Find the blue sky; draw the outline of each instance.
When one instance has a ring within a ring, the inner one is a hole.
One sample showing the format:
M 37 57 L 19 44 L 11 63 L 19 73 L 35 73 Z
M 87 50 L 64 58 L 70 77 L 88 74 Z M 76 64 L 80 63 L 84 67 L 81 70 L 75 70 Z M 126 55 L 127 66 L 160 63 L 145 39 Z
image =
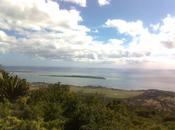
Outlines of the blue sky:
M 107 67 L 132 67 L 136 68 L 140 67 L 147 68 L 166 68 L 171 69 L 175 67 L 175 42 L 175 8 L 174 10 L 175 1 L 171 0 L 107 0 L 30 0 L 32 1 L 24 0 L 2 0 L 0 4 L 0 64 L 6 65 L 33 66 L 69 66 L 92 67 L 96 66 Z

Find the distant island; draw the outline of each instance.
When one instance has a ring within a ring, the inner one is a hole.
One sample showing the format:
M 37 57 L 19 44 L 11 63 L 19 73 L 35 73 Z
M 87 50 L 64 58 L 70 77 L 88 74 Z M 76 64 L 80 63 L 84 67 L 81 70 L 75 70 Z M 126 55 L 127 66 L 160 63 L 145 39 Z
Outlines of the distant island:
M 81 75 L 41 75 L 39 76 L 43 76 L 56 77 L 66 77 L 79 78 L 84 78 L 97 79 L 101 79 L 105 80 L 107 78 L 99 76 L 95 76 Z

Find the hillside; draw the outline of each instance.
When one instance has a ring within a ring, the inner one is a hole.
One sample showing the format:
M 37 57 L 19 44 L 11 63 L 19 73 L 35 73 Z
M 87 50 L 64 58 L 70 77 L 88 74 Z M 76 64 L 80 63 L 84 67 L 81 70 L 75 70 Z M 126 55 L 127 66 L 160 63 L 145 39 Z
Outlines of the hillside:
M 87 95 L 91 96 L 95 95 L 101 97 L 109 98 L 114 99 L 119 99 L 129 105 L 134 106 L 140 106 L 148 108 L 152 108 L 161 111 L 175 111 L 175 92 L 174 92 L 159 90 L 149 89 L 151 90 L 125 90 L 119 89 L 109 88 L 98 86 L 80 86 L 68 85 L 70 89 L 70 91 L 77 93 L 81 95 Z M 46 87 L 50 84 L 39 82 L 37 83 L 32 83 L 32 87 L 30 88 L 34 89 L 42 87 Z
M 140 107 L 149 108 L 160 111 L 172 112 L 175 111 L 175 92 L 166 91 L 160 90 L 153 90 L 155 89 L 149 90 L 124 90 L 118 89 L 108 88 L 97 86 L 87 86 L 81 87 L 83 86 L 77 86 L 69 85 L 71 93 L 72 92 L 74 92 L 83 96 L 83 95 L 87 95 L 91 96 L 95 95 L 99 97 L 111 99 L 121 99 L 119 100 L 129 105 L 130 106 L 136 106 Z M 32 83 L 33 87 L 31 88 L 35 88 L 39 86 L 41 87 L 45 86 L 46 88 L 48 84 L 46 83 Z
M 175 130 L 175 116 L 174 110 L 175 106 L 174 101 L 175 93 L 171 92 L 156 90 L 124 90 L 100 87 L 85 86 L 85 87 L 66 85 L 60 83 L 54 84 L 40 83 L 42 82 L 29 84 L 23 79 L 21 79 L 17 76 L 10 75 L 6 74 L 4 77 L 4 80 L 0 80 L 0 129 L 3 130 L 69 130 Z
M 160 111 L 164 111 L 171 112 L 175 111 L 175 92 L 164 91 L 160 90 L 145 90 L 143 93 L 137 96 L 130 98 L 126 100 L 127 103 L 133 106 L 142 106 L 146 108 L 150 108 L 155 109 Z
M 86 87 L 71 86 L 70 89 L 72 91 L 80 94 L 89 95 L 97 95 L 101 97 L 103 97 L 115 99 L 119 99 L 127 104 L 131 106 L 135 106 L 147 108 L 158 110 L 158 111 L 173 112 L 175 111 L 175 92 L 166 91 L 160 90 L 153 90 L 155 89 L 149 90 L 126 90 L 116 89 L 101 87 L 86 86 Z

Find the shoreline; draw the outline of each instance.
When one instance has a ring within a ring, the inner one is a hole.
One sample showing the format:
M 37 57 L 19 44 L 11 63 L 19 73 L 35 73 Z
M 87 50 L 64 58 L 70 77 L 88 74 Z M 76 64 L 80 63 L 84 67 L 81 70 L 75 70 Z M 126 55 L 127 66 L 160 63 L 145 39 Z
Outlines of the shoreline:
M 105 80 L 106 78 L 105 77 L 97 76 L 83 75 L 39 75 L 42 76 L 55 77 L 66 77 L 70 78 L 68 77 L 73 78 L 83 78 L 96 79 L 101 79 Z

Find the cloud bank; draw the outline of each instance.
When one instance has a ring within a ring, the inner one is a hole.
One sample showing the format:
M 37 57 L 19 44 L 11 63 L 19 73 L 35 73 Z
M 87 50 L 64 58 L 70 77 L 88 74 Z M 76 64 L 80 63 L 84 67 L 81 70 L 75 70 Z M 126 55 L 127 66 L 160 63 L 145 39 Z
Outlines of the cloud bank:
M 108 29 L 115 29 L 117 34 L 130 37 L 130 40 L 122 38 L 110 39 L 106 41 L 97 41 L 92 35 L 88 35 L 91 29 L 82 24 L 83 19 L 78 10 L 74 9 L 66 10 L 68 9 L 60 9 L 59 5 L 56 1 L 34 0 L 1 0 L 0 9 L 0 53 L 19 53 L 45 59 L 68 61 L 74 61 L 90 63 L 112 64 L 121 65 L 125 64 L 129 65 L 136 64 L 141 64 L 144 66 L 153 66 L 165 64 L 171 68 L 175 67 L 175 28 L 174 30 L 175 22 L 175 17 L 169 15 L 163 19 L 160 23 L 154 24 L 144 28 L 144 22 L 140 20 L 132 21 L 127 21 L 120 19 L 107 19 L 104 26 Z M 85 6 L 85 3 L 80 3 L 84 6 Z M 82 2 L 77 0 L 76 3 Z M 71 0 L 65 0 L 70 2 Z
M 159 63 L 159 65 L 166 63 L 170 65 L 175 65 L 175 61 L 173 60 L 175 55 L 175 32 L 174 28 L 175 22 L 175 17 L 171 16 L 172 15 L 167 15 L 161 22 L 154 25 L 150 25 L 149 27 L 145 27 L 143 26 L 143 22 L 139 20 L 129 22 L 124 20 L 118 19 L 112 19 L 107 20 L 105 24 L 107 27 L 116 29 L 117 32 L 121 34 L 126 35 L 131 37 L 131 39 L 128 44 L 128 47 L 126 47 L 126 51 L 127 49 L 129 53 L 135 54 L 133 53 L 137 54 L 138 59 L 134 59 L 139 61 L 141 60 L 153 63 Z M 132 61 L 133 56 L 128 59 Z

